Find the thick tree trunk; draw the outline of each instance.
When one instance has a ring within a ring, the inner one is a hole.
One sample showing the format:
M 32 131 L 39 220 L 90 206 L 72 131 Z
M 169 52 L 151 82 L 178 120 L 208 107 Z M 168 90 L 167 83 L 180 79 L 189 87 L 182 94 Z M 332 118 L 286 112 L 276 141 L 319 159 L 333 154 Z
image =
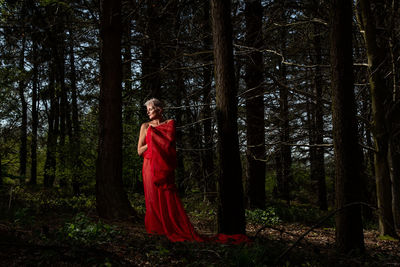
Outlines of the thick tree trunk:
M 246 1 L 245 15 L 246 21 L 246 45 L 255 49 L 250 54 L 246 64 L 246 84 L 248 92 L 246 94 L 246 114 L 247 136 L 247 196 L 250 208 L 265 208 L 265 180 L 266 168 L 264 159 L 265 155 L 264 104 L 264 98 L 263 75 L 264 69 L 262 52 L 259 51 L 263 45 L 262 38 L 262 10 L 261 1 Z
M 333 127 L 335 155 L 336 191 L 336 208 L 340 210 L 336 216 L 336 244 L 339 251 L 346 253 L 353 251 L 364 251 L 363 230 L 360 205 L 354 204 L 361 201 L 361 197 L 360 186 L 363 182 L 361 172 L 361 150 L 358 144 L 358 133 L 356 117 L 353 71 L 352 48 L 352 2 L 347 0 L 332 0 L 330 23 L 331 31 L 331 67 L 333 114 Z
M 122 181 L 122 90 L 121 86 L 122 78 L 121 49 L 121 37 L 122 33 L 121 18 L 121 0 L 101 0 L 100 5 L 100 38 L 101 42 L 100 61 L 100 92 L 99 115 L 99 126 L 100 130 L 99 135 L 98 156 L 96 170 L 96 205 L 98 213 L 102 218 L 117 219 L 127 219 L 135 214 L 124 191 Z
M 391 94 L 385 79 L 386 71 L 389 64 L 389 60 L 385 55 L 389 46 L 386 40 L 376 32 L 374 19 L 372 14 L 369 0 L 359 0 L 360 7 L 359 18 L 360 24 L 363 30 L 367 51 L 368 63 L 370 71 L 370 86 L 372 101 L 373 130 L 374 138 L 375 152 L 374 159 L 377 195 L 379 213 L 379 230 L 381 235 L 397 236 L 395 229 L 392 208 L 392 197 L 390 173 L 388 158 L 390 137 L 386 122 L 385 115 L 387 110 L 385 106 L 391 98 Z M 377 14 L 378 17 L 383 14 Z
M 395 225 L 396 229 L 400 230 L 400 120 L 398 116 L 400 109 L 400 96 L 398 91 L 399 85 L 399 64 L 398 59 L 400 55 L 400 49 L 398 46 L 399 39 L 394 28 L 396 27 L 395 23 L 398 18 L 400 4 L 399 1 L 391 1 L 390 28 L 391 35 L 389 40 L 390 44 L 391 63 L 392 81 L 392 96 L 393 106 L 390 112 L 391 116 L 388 117 L 390 128 L 390 142 L 389 146 L 390 156 L 390 165 L 392 185 L 392 207 Z
M 230 13 L 231 9 L 231 4 L 229 0 L 211 0 L 211 10 L 214 51 L 216 94 L 216 107 L 219 145 L 219 163 L 220 167 L 218 192 L 219 196 L 218 223 L 219 232 L 228 234 L 245 233 L 245 223 L 242 178 L 242 171 L 239 151 L 237 121 L 237 90 L 235 86 L 235 79 L 233 58 L 232 29 Z

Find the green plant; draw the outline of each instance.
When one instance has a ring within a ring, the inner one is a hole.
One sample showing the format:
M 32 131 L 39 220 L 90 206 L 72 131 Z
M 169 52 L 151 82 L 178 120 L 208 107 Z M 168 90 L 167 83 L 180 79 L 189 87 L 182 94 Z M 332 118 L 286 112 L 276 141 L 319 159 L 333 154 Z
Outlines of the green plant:
M 260 209 L 250 210 L 246 210 L 246 217 L 247 221 L 252 223 L 266 225 L 275 225 L 279 223 L 280 219 L 277 215 L 274 208 L 270 207 L 264 210 Z
M 71 222 L 67 222 L 64 226 L 59 232 L 59 236 L 62 241 L 65 240 L 69 242 L 85 245 L 102 244 L 107 242 L 111 242 L 115 237 L 123 233 L 115 227 L 102 222 L 103 221 L 94 221 L 88 217 L 83 213 L 78 213 L 72 220 Z

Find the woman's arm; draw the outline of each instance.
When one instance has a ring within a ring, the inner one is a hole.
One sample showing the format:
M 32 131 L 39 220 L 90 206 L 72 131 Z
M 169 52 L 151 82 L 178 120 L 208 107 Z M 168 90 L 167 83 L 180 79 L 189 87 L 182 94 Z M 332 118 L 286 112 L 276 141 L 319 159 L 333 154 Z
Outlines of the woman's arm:
M 143 123 L 141 126 L 139 138 L 138 143 L 137 151 L 139 156 L 143 156 L 142 155 L 147 149 L 147 144 L 145 144 L 146 130 L 147 132 L 148 125 L 147 123 Z

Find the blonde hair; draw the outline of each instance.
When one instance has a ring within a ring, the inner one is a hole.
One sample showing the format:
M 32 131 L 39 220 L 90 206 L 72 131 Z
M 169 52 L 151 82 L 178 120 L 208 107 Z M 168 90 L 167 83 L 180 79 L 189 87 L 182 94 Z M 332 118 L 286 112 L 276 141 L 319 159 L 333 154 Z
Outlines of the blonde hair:
M 159 109 L 163 109 L 163 105 L 161 101 L 156 98 L 152 98 L 148 100 L 144 103 L 144 107 L 145 105 L 146 107 L 150 105 L 152 105 L 156 108 Z

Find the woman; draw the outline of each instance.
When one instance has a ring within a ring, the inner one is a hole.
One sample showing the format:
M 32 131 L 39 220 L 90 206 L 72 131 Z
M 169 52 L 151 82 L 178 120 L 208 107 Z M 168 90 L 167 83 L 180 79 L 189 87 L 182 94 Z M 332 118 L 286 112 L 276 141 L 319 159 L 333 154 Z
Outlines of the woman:
M 141 126 L 138 144 L 138 154 L 144 158 L 142 171 L 146 206 L 145 225 L 148 233 L 165 235 L 172 241 L 205 241 L 195 231 L 187 216 L 182 204 L 178 196 L 176 187 L 174 181 L 174 173 L 176 166 L 175 129 L 175 124 L 174 120 L 164 120 L 162 113 L 163 109 L 162 104 L 158 99 L 152 98 L 145 103 L 150 121 L 142 124 Z
M 249 242 L 248 237 L 240 234 L 234 235 L 229 235 L 219 234 L 212 238 L 199 235 L 195 230 L 188 217 L 178 196 L 174 179 L 176 164 L 175 125 L 175 120 L 165 120 L 162 115 L 163 109 L 162 103 L 158 99 L 152 98 L 145 103 L 150 121 L 142 124 L 141 126 L 137 150 L 139 155 L 144 157 L 142 171 L 146 206 L 145 225 L 148 233 L 166 235 L 172 242 L 181 241 L 214 241 L 222 243 L 234 243 Z

